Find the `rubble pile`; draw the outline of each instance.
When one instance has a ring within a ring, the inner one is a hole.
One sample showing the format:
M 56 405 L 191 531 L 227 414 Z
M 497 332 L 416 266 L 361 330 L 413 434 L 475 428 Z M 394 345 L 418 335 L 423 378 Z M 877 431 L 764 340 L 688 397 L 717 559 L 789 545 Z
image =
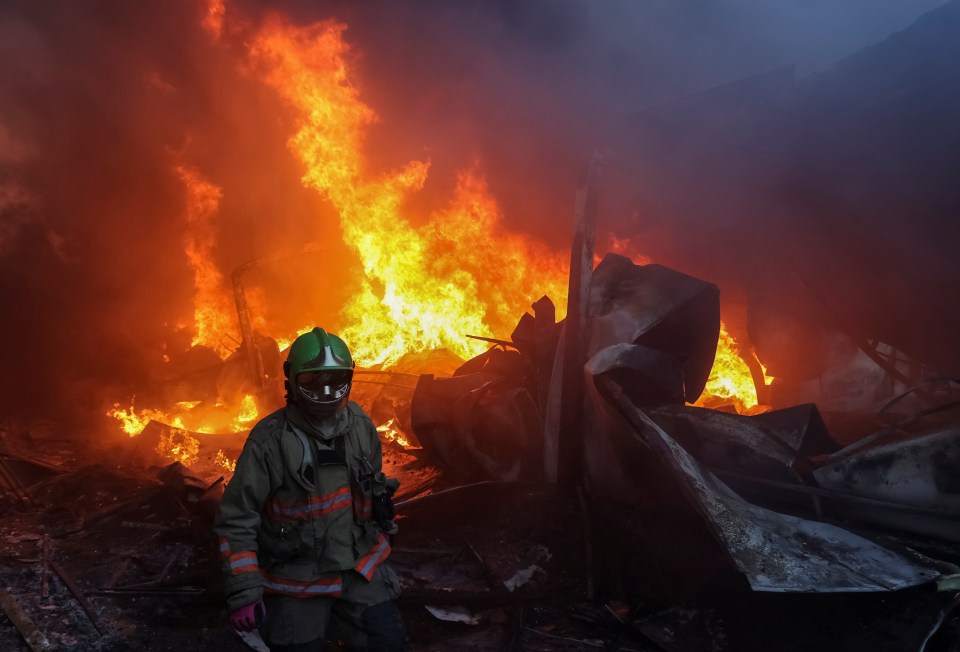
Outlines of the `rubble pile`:
M 544 297 L 522 318 L 512 336 L 443 377 L 396 370 L 359 375 L 357 396 L 382 423 L 385 471 L 402 482 L 395 498 L 400 530 L 390 559 L 403 585 L 402 607 L 414 650 L 699 650 L 770 649 L 772 639 L 790 639 L 790 649 L 812 650 L 839 639 L 850 650 L 947 650 L 960 643 L 960 623 L 954 610 L 960 585 L 958 478 L 960 473 L 960 416 L 952 384 L 931 386 L 888 426 L 846 448 L 835 441 L 815 405 L 802 405 L 754 415 L 691 406 L 707 380 L 719 327 L 717 287 L 656 265 L 641 266 L 609 254 L 593 273 L 582 332 L 584 340 L 575 482 L 557 482 L 555 465 L 561 462 L 562 383 L 568 323 L 555 323 L 553 305 Z M 6 588 L 0 599 L 8 626 L 0 627 L 4 649 L 117 650 L 246 649 L 257 642 L 227 629 L 212 523 L 229 474 L 213 455 L 236 457 L 246 435 L 199 435 L 192 466 L 164 462 L 157 443 L 183 431 L 152 421 L 139 436 L 87 455 L 114 463 L 90 463 L 79 450 L 39 459 L 16 454 L 34 445 L 28 428 L 4 439 L 0 465 L 6 519 L 0 530 L 0 571 Z

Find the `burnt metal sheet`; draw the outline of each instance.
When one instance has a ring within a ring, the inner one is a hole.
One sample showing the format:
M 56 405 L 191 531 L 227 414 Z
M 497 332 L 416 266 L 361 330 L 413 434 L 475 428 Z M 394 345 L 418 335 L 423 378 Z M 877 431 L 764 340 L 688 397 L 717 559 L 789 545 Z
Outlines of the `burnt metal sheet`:
M 606 347 L 621 343 L 641 345 L 660 352 L 673 359 L 681 369 L 686 402 L 693 402 L 702 392 L 713 366 L 720 324 L 719 290 L 717 286 L 659 265 L 636 265 L 628 258 L 615 254 L 608 254 L 597 267 L 592 278 L 588 311 L 586 360 Z
M 836 526 L 781 514 L 747 502 L 712 474 L 647 414 L 632 403 L 619 385 L 608 376 L 602 368 L 595 366 L 588 377 L 588 393 L 596 410 L 616 413 L 620 419 L 608 419 L 607 424 L 619 422 L 620 428 L 607 427 L 601 432 L 594 431 L 591 435 L 621 440 L 609 444 L 621 453 L 632 450 L 633 455 L 653 454 L 671 470 L 691 508 L 700 514 L 732 563 L 755 591 L 780 592 L 863 592 L 895 590 L 934 581 L 940 572 L 914 563 L 862 537 Z M 632 481 L 635 493 L 642 490 L 642 479 L 624 475 Z M 603 487 L 607 478 L 591 476 L 590 481 Z
M 840 447 L 830 434 L 816 405 L 807 403 L 756 415 L 751 418 L 768 432 L 781 440 L 794 450 L 804 455 L 814 455 L 829 454 L 837 451 Z
M 869 448 L 847 455 L 840 451 L 835 461 L 816 470 L 813 474 L 820 486 L 856 495 L 942 512 L 944 518 L 937 518 L 928 514 L 913 514 L 876 507 L 858 507 L 848 515 L 863 521 L 960 543 L 960 473 L 960 426 L 953 426 L 902 440 Z
M 536 404 L 526 388 L 516 386 L 512 378 L 489 373 L 471 373 L 438 380 L 431 375 L 421 376 L 411 402 L 412 427 L 426 454 L 443 469 L 451 471 L 464 480 L 486 479 L 515 480 L 521 477 L 538 477 L 540 473 L 540 429 Z
M 645 413 L 700 461 L 709 467 L 757 475 L 766 478 L 796 481 L 806 462 L 805 458 L 752 417 L 703 408 L 687 406 L 660 406 L 649 410 Z
M 661 404 L 667 403 L 682 404 L 684 396 L 684 380 L 682 368 L 675 359 L 664 353 L 644 346 L 627 343 L 620 343 L 602 349 L 591 359 L 590 364 L 608 369 L 633 402 L 638 405 Z

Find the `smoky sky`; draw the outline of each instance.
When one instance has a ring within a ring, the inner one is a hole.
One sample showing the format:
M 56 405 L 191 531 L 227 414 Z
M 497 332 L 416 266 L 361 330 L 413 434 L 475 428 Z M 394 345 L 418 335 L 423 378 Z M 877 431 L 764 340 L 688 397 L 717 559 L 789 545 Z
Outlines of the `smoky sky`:
M 800 75 L 812 73 L 909 25 L 938 1 L 854 0 L 605 1 L 539 0 L 476 2 L 228 2 L 225 37 L 216 42 L 202 29 L 203 3 L 184 0 L 156 3 L 92 0 L 81 2 L 3 3 L 0 14 L 0 282 L 5 311 L 0 327 L 0 414 L 93 417 L 109 395 L 124 396 L 149 379 L 150 366 L 171 346 L 184 346 L 176 326 L 191 317 L 192 278 L 183 253 L 184 191 L 174 166 L 190 164 L 223 189 L 216 262 L 224 274 L 253 257 L 316 238 L 337 239 L 336 216 L 321 198 L 299 186 L 300 169 L 285 148 L 293 123 L 274 93 L 244 70 L 243 31 L 273 11 L 300 23 L 333 17 L 347 23 L 361 98 L 382 116 L 366 140 L 372 164 L 390 168 L 414 158 L 431 160 L 431 177 L 421 201 L 424 212 L 443 203 L 458 169 L 480 165 L 511 226 L 558 248 L 566 247 L 576 184 L 589 150 L 625 114 L 784 64 L 795 64 Z M 321 260 L 311 277 L 338 287 L 329 296 L 341 299 L 345 270 L 325 271 Z

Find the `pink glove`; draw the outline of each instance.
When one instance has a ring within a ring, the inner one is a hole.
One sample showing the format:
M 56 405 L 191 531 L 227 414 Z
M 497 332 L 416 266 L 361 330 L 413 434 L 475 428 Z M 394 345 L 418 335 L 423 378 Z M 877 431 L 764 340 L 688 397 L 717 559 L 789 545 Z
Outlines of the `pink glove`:
M 261 598 L 258 602 L 243 606 L 231 612 L 230 617 L 231 623 L 235 630 L 247 632 L 257 628 L 266 613 L 264 602 Z

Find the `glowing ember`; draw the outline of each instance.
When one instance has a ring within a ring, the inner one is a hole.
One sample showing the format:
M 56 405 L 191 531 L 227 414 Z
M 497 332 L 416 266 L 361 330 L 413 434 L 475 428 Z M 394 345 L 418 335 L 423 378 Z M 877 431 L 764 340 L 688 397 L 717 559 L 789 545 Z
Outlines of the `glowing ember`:
M 157 453 L 168 459 L 176 461 L 188 466 L 199 460 L 200 441 L 183 430 L 178 428 L 172 428 L 167 432 L 162 434 L 155 449 Z
M 409 441 L 405 438 L 400 430 L 395 427 L 395 419 L 391 418 L 390 420 L 376 428 L 381 437 L 389 441 L 393 441 L 405 448 L 410 445 Z
M 390 364 L 407 352 L 446 347 L 465 359 L 484 351 L 485 344 L 464 338 L 465 333 L 491 336 L 512 330 L 517 316 L 545 292 L 563 306 L 566 288 L 565 260 L 549 254 L 536 243 L 502 231 L 497 204 L 489 193 L 484 179 L 475 172 L 460 173 L 457 191 L 447 208 L 431 216 L 426 225 L 416 229 L 400 210 L 405 201 L 424 186 L 429 164 L 415 160 L 398 170 L 380 175 L 368 173 L 362 146 L 366 129 L 377 120 L 376 114 L 359 99 L 343 57 L 348 49 L 342 37 L 345 26 L 331 20 L 300 28 L 275 19 L 267 24 L 252 42 L 251 57 L 263 67 L 266 80 L 296 112 L 298 130 L 288 143 L 305 168 L 303 183 L 325 195 L 339 212 L 343 237 L 359 254 L 365 275 L 356 294 L 343 313 L 348 325 L 340 333 L 351 345 L 358 363 L 365 365 Z

